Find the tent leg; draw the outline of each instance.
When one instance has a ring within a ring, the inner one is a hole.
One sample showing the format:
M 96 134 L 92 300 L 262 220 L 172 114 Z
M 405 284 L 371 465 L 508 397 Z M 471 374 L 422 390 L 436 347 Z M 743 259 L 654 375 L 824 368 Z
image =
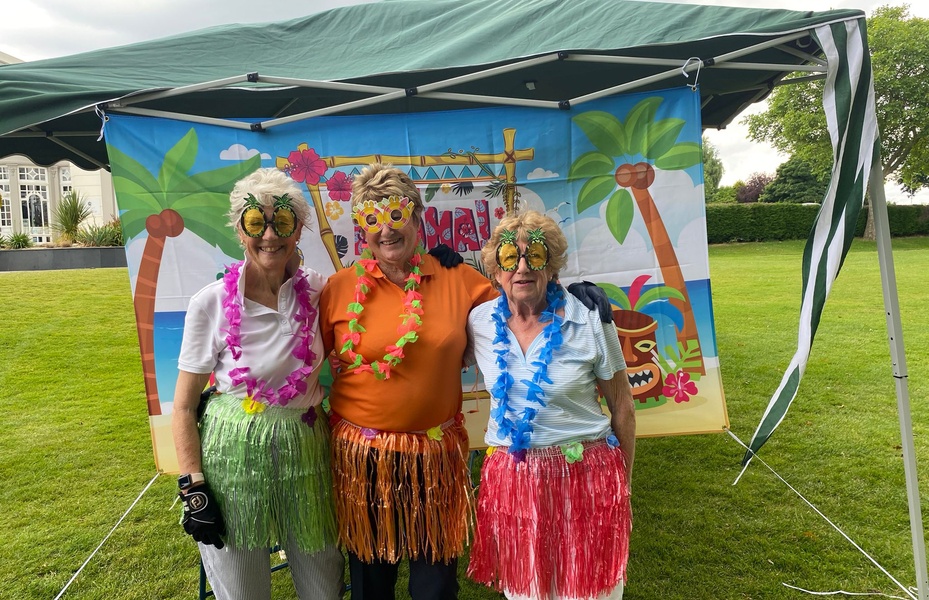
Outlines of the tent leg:
M 916 460 L 908 388 L 907 371 L 901 325 L 895 273 L 891 248 L 889 225 L 880 156 L 876 151 L 869 179 L 870 198 L 872 202 L 886 318 L 902 441 L 902 448 L 917 585 L 919 600 L 929 600 L 929 578 L 927 574 L 926 553 L 917 477 Z

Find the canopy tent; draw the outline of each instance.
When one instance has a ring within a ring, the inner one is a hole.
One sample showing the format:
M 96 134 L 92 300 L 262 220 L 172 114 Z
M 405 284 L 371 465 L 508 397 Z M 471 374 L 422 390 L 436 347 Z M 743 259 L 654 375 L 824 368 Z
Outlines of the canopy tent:
M 765 97 L 787 74 L 799 71 L 824 72 L 821 48 L 810 32 L 815 26 L 863 17 L 861 11 L 839 10 L 819 13 L 608 0 L 558 1 L 454 0 L 433 2 L 392 1 L 341 8 L 290 21 L 259 25 L 228 25 L 142 43 L 42 61 L 0 67 L 0 156 L 22 153 L 41 165 L 65 158 L 86 169 L 106 166 L 105 145 L 97 142 L 101 124 L 94 107 L 146 109 L 210 117 L 281 118 L 351 102 L 340 114 L 440 110 L 474 107 L 482 100 L 460 94 L 516 99 L 553 107 L 566 100 L 576 104 L 597 94 L 668 87 L 699 79 L 704 127 L 723 128 L 746 106 Z M 681 76 L 686 62 L 690 78 Z M 376 104 L 365 104 L 380 94 Z
M 101 115 L 110 112 L 166 116 L 256 130 L 323 114 L 372 114 L 461 109 L 489 104 L 516 104 L 565 110 L 604 95 L 690 84 L 700 93 L 704 128 L 723 128 L 750 104 L 763 99 L 788 76 L 826 78 L 824 103 L 835 153 L 832 181 L 803 257 L 804 287 L 797 352 L 753 439 L 748 459 L 777 427 L 796 394 L 825 301 L 847 251 L 869 177 L 879 239 L 878 245 L 902 435 L 919 598 L 929 600 L 929 590 L 906 385 L 906 371 L 882 183 L 863 12 L 855 10 L 806 12 L 613 0 L 407 0 L 352 6 L 281 23 L 224 26 L 143 43 L 43 61 L 0 66 L 0 156 L 24 154 L 40 165 L 66 159 L 86 168 L 107 168 L 106 149 L 100 138 Z

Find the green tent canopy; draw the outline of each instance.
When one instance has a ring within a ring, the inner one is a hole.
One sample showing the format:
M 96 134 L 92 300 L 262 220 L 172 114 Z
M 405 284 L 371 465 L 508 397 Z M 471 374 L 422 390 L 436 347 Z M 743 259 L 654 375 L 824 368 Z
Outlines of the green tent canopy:
M 454 109 L 521 100 L 534 105 L 568 108 L 597 93 L 664 88 L 699 82 L 704 127 L 723 128 L 746 106 L 761 99 L 790 72 L 823 73 L 822 49 L 810 31 L 818 25 L 864 18 L 860 10 L 807 12 L 614 0 L 405 0 L 350 6 L 284 22 L 253 25 L 226 25 L 161 39 L 64 57 L 0 67 L 0 155 L 21 154 L 44 166 L 65 158 L 86 169 L 107 166 L 104 143 L 97 141 L 101 123 L 95 107 L 111 112 L 121 107 L 220 118 L 281 118 L 340 105 L 339 114 L 390 113 Z

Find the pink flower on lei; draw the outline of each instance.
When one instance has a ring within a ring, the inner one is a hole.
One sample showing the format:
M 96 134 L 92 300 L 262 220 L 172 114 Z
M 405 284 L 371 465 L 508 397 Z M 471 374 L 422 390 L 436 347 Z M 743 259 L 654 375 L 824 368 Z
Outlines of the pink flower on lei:
M 676 373 L 672 373 L 667 376 L 665 380 L 665 384 L 662 389 L 662 394 L 669 398 L 673 398 L 676 403 L 686 402 L 697 393 L 698 389 L 695 383 L 690 380 L 690 375 L 682 370 L 678 370 Z

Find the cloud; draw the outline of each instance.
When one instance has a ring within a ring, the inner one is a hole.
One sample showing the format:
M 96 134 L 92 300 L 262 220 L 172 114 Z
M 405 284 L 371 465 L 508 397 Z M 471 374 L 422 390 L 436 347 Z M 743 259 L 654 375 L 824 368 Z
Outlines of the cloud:
M 539 167 L 527 174 L 527 180 L 543 179 L 552 178 L 558 177 L 558 173 L 553 172 L 540 167 Z
M 260 153 L 258 149 L 247 149 L 243 144 L 233 144 L 227 149 L 220 152 L 220 160 L 246 160 Z M 269 160 L 273 157 L 266 153 L 261 153 L 261 158 L 264 160 Z

